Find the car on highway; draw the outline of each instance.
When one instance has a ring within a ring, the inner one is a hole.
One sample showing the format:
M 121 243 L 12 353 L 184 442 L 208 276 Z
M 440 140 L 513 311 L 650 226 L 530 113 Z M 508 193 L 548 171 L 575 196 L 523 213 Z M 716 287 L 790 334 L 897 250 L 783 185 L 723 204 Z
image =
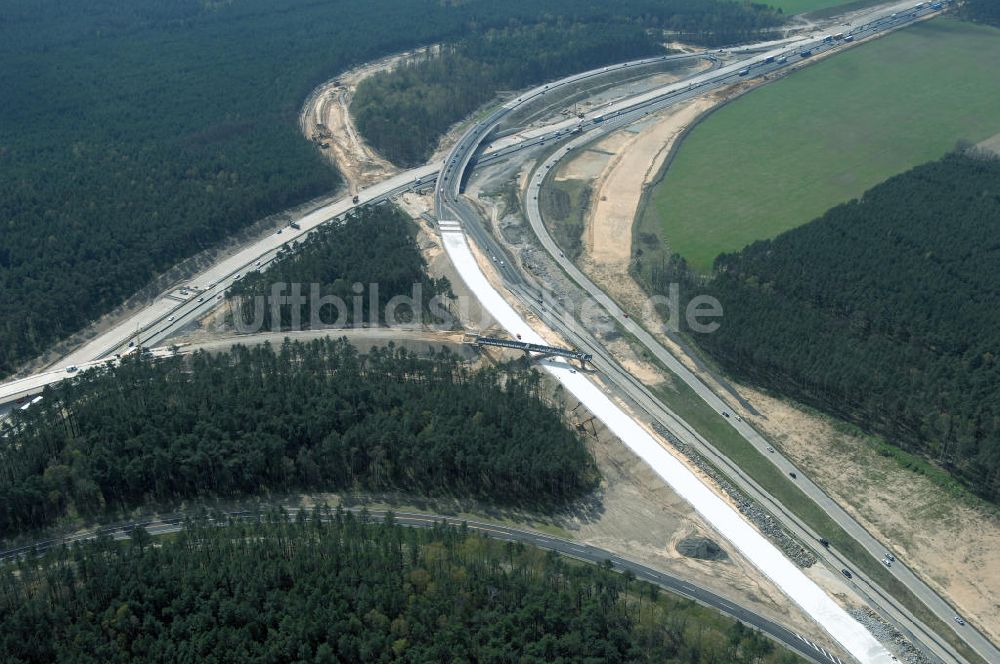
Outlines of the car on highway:
M 772 446 L 768 446 L 766 450 L 770 453 L 774 453 L 775 450 L 774 449 Z
M 198 297 L 197 300 L 197 302 L 202 302 L 204 301 L 204 297 Z
M 892 562 L 895 562 L 895 558 L 893 554 L 889 552 L 884 553 L 884 558 L 887 559 Z
M 175 316 L 172 315 L 167 318 L 168 322 L 171 322 L 175 320 Z
M 956 623 L 962 626 L 966 625 L 964 619 L 957 615 L 955 615 L 953 619 Z
M 723 411 L 722 414 L 727 418 L 731 417 L 730 416 L 729 412 L 727 411 Z
M 73 373 L 77 371 L 78 367 L 75 365 L 69 365 L 65 369 L 67 373 Z
M 848 569 L 844 568 L 842 570 L 842 574 L 847 578 L 853 578 L 852 574 Z
M 793 479 L 797 479 L 797 474 L 794 472 L 788 472 L 789 476 Z

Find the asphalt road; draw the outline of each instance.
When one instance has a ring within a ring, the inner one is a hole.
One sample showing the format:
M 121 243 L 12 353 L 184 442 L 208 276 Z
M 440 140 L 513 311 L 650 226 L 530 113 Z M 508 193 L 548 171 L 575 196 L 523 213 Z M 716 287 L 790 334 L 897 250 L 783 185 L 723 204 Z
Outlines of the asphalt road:
M 594 140 L 595 136 L 628 124 L 652 111 L 703 93 L 708 86 L 725 84 L 743 76 L 756 76 L 786 66 L 791 57 L 786 47 L 779 56 L 770 51 L 747 68 L 746 61 L 689 81 L 690 91 L 676 90 L 671 94 L 649 93 L 614 104 L 580 124 L 591 128 L 584 135 L 569 141 L 538 167 L 527 189 L 528 218 L 545 249 L 575 281 L 613 316 L 619 324 L 640 340 L 659 360 L 678 375 L 721 415 L 730 408 L 581 272 L 559 250 L 543 228 L 536 199 L 543 179 L 552 166 L 576 147 Z M 474 208 L 459 196 L 461 182 L 476 150 L 504 114 L 498 111 L 470 130 L 446 160 L 446 171 L 438 183 L 437 197 L 439 218 L 461 220 L 463 227 L 483 249 L 493 256 L 504 256 L 503 251 L 481 225 Z M 673 419 L 671 430 L 676 432 L 680 424 L 681 440 L 696 438 L 695 445 L 716 462 L 722 461 L 729 474 L 804 541 L 815 541 L 821 536 L 802 523 L 709 444 L 654 399 L 622 376 L 619 367 L 613 382 L 661 422 Z M 800 488 L 877 560 L 887 549 L 799 470 L 779 455 L 767 453 L 768 442 L 747 424 L 731 417 L 726 420 L 766 457 L 771 459 L 783 472 L 796 472 Z M 869 579 L 855 571 L 855 585 L 900 626 L 944 660 L 964 661 L 957 652 Z M 949 627 L 956 611 L 899 561 L 891 568 L 897 577 Z M 895 18 L 884 14 L 847 32 L 858 40 L 905 25 L 934 12 L 928 8 L 896 14 Z M 596 354 L 606 373 L 618 364 L 600 353 L 595 339 L 583 330 L 569 330 L 559 316 L 548 316 L 555 328 L 576 341 L 577 348 Z M 989 661 L 1000 661 L 1000 652 L 977 630 L 966 624 L 955 633 Z M 511 291 L 520 286 L 522 302 L 537 310 L 530 287 L 508 259 L 498 269 Z M 795 46 L 800 61 L 804 50 L 816 55 L 844 43 L 823 38 Z M 851 566 L 839 553 L 818 548 L 818 552 L 834 570 Z M 453 174 L 450 184 L 446 175 Z
M 538 195 L 547 174 L 573 150 L 616 128 L 611 126 L 596 128 L 566 144 L 566 149 L 554 153 L 538 167 L 530 180 L 526 197 L 526 210 L 529 223 L 544 248 L 570 278 L 605 309 L 619 324 L 642 343 L 644 347 L 692 389 L 749 443 L 786 475 L 795 474 L 798 487 L 818 505 L 877 561 L 891 548 L 880 542 L 797 467 L 779 453 L 769 451 L 772 447 L 767 440 L 748 424 L 733 417 L 723 417 L 722 413 L 731 411 L 730 407 L 638 323 L 628 315 L 565 256 L 548 233 L 542 221 L 538 203 Z M 1000 662 L 1000 652 L 984 635 L 971 625 L 958 625 L 952 619 L 958 612 L 913 572 L 898 556 L 896 562 L 887 570 L 901 582 L 941 620 L 989 662 Z M 851 568 L 858 585 L 867 585 L 867 593 L 887 596 L 870 579 L 852 567 L 849 562 L 834 552 L 828 558 L 835 569 Z M 893 618 L 907 626 L 911 631 L 924 632 L 926 640 L 934 633 L 925 626 L 919 626 L 903 607 L 894 602 L 886 607 Z M 935 637 L 934 641 L 954 659 L 960 659 L 959 655 L 943 641 Z M 898 25 L 902 18 L 897 18 L 891 25 Z M 800 523 L 801 530 L 809 531 L 808 527 Z M 711 443 L 706 440 L 701 448 Z
M 189 281 L 196 285 L 188 297 L 175 300 L 162 298 L 135 317 L 98 338 L 66 359 L 63 364 L 76 364 L 82 367 L 127 350 L 127 341 L 139 335 L 146 346 L 160 342 L 213 308 L 224 288 L 251 269 L 264 268 L 280 247 L 302 237 L 313 228 L 336 219 L 355 207 L 348 198 L 312 211 L 299 221 L 300 229 L 285 228 L 282 236 L 273 236 L 212 267 Z M 597 127 L 607 130 L 630 123 L 648 113 L 740 78 L 740 71 L 748 67 L 753 77 L 801 61 L 803 49 L 816 54 L 840 44 L 824 42 L 821 37 L 781 48 L 689 79 L 687 91 L 674 87 L 667 91 L 662 89 L 617 102 L 579 122 L 570 119 L 517 145 L 498 145 L 493 154 L 480 156 L 479 163 L 485 163 L 557 138 L 565 138 L 578 124 L 582 129 Z M 469 131 L 443 165 L 431 164 L 399 175 L 361 193 L 360 206 L 388 200 L 402 192 L 425 186 L 444 170 L 445 179 L 453 173 L 464 173 L 480 145 L 503 115 L 519 105 L 560 85 L 578 82 L 588 77 L 597 77 L 613 67 L 584 73 L 547 86 L 541 86 L 506 105 Z M 474 211 L 444 179 L 438 179 L 437 190 L 439 218 L 472 219 Z M 883 16 L 870 24 L 851 29 L 858 39 L 909 23 L 915 16 L 905 13 L 893 18 Z M 520 298 L 532 303 L 536 300 L 526 290 L 533 286 L 521 280 L 516 269 L 506 260 L 501 272 L 511 286 L 521 288 Z M 467 230 L 477 243 L 500 256 L 502 252 L 477 222 L 467 223 Z M 697 391 L 712 405 L 722 409 L 721 401 L 703 385 Z M 737 428 L 758 447 L 763 439 L 746 425 Z M 634 393 L 636 399 L 648 400 L 634 384 L 629 388 L 619 366 L 624 391 Z M 49 373 L 47 378 L 31 377 L 36 380 L 61 379 L 68 375 L 62 369 Z M 827 500 L 835 510 L 840 508 L 813 485 L 817 502 Z M 683 367 L 661 347 L 665 355 L 661 360 L 669 366 Z M 609 312 L 622 316 L 621 310 L 609 298 L 605 305 Z M 581 339 L 581 345 L 588 342 L 583 330 L 563 330 Z M 0 385 L 0 396 L 25 386 Z M 613 374 L 617 364 L 604 356 L 608 372 Z M 636 326 L 629 331 L 641 339 L 644 331 Z M 660 405 L 660 414 L 666 419 L 670 414 Z M 806 486 L 812 484 L 801 475 Z M 996 653 L 989 641 L 983 640 Z M 882 549 L 876 541 L 874 549 Z M 904 574 L 910 571 L 899 567 Z
M 816 664 L 843 664 L 842 660 L 798 633 L 759 615 L 754 611 L 692 582 L 623 557 L 606 550 L 533 531 L 503 525 L 460 519 L 441 515 L 391 511 L 395 523 L 410 527 L 430 527 L 443 523 L 455 527 L 465 526 L 470 530 L 495 539 L 522 543 L 557 552 L 568 557 L 595 564 L 601 564 L 610 561 L 618 572 L 631 571 L 637 579 L 648 582 L 717 610 L 759 630 L 775 641 Z M 0 562 L 7 562 L 23 556 L 32 551 L 39 553 L 58 546 L 93 539 L 103 534 L 117 540 L 128 539 L 136 528 L 142 527 L 150 534 L 156 536 L 179 532 L 183 528 L 184 516 L 174 516 L 160 519 L 134 521 L 64 538 L 48 540 L 31 545 L 0 551 Z M 224 514 L 230 518 L 254 518 L 262 512 L 239 511 Z M 371 518 L 381 520 L 391 512 L 384 510 L 365 510 Z M 292 516 L 299 511 L 295 508 L 285 508 Z M 347 508 L 351 512 L 360 513 L 361 508 Z

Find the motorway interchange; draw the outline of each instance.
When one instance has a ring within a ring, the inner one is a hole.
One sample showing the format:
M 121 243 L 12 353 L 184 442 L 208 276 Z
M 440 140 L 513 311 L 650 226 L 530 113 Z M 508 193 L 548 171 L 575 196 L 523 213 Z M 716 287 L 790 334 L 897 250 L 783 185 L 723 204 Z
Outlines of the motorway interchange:
M 872 37 L 936 12 L 931 6 L 883 8 L 839 38 L 823 35 L 776 45 L 723 66 L 714 53 L 693 53 L 670 57 L 711 59 L 712 69 L 673 84 L 617 101 L 588 116 L 556 122 L 520 141 L 497 141 L 485 151 L 482 146 L 509 113 L 567 85 L 601 81 L 608 72 L 629 67 L 640 68 L 666 59 L 662 57 L 597 69 L 536 88 L 505 104 L 470 128 L 443 162 L 408 171 L 361 192 L 359 205 L 378 203 L 434 183 L 436 213 L 444 243 L 465 281 L 510 333 L 546 341 L 522 321 L 506 299 L 484 277 L 467 246 L 470 240 L 491 256 L 503 251 L 485 228 L 472 205 L 460 195 L 462 184 L 477 167 L 540 150 L 546 141 L 566 141 L 545 158 L 531 178 L 526 195 L 528 220 L 543 246 L 572 280 L 718 411 L 724 403 L 560 254 L 544 229 L 535 199 L 547 172 L 572 149 L 663 108 L 747 78 L 776 72 L 854 41 Z M 160 343 L 216 306 L 224 289 L 248 270 L 264 269 L 279 249 L 319 226 L 343 217 L 356 204 L 346 198 L 305 215 L 296 225 L 266 239 L 217 264 L 195 277 L 188 299 L 162 300 L 97 338 L 65 359 L 63 364 L 86 368 L 129 350 L 129 342 L 138 337 L 146 347 Z M 818 542 L 820 535 L 811 531 L 663 405 L 620 366 L 582 326 L 567 323 L 550 302 L 538 301 L 539 286 L 508 260 L 496 267 L 508 293 L 520 307 L 533 312 L 572 346 L 592 353 L 602 378 L 616 387 L 616 396 L 626 399 L 687 443 L 696 445 L 802 541 Z M 783 557 L 756 556 L 743 547 L 773 547 L 737 516 L 739 523 L 728 523 L 729 516 L 719 510 L 709 521 L 736 544 L 860 661 L 892 661 L 880 646 L 836 613 L 823 590 L 820 598 L 798 578 L 792 585 L 772 576 L 805 576 Z M 966 661 L 945 641 L 917 621 L 869 580 L 855 572 L 855 584 L 868 600 L 930 654 L 943 661 Z M 563 363 L 553 359 L 542 364 L 604 419 L 615 420 L 622 411 L 588 377 L 573 372 Z M 805 491 L 872 554 L 880 557 L 885 548 L 786 460 L 770 455 L 784 472 L 797 472 Z M 950 621 L 955 611 L 899 562 L 891 569 L 941 620 Z M 37 392 L 42 386 L 74 374 L 61 368 L 0 386 L 0 404 Z M 1000 661 L 1000 652 L 976 630 L 966 625 L 958 635 L 988 661 Z M 701 512 L 718 496 L 702 494 L 705 485 L 687 487 L 689 493 L 664 477 Z M 618 422 L 621 438 L 631 446 L 648 433 L 629 418 Z M 757 449 L 768 447 L 765 440 L 744 422 L 729 421 Z M 818 550 L 821 557 L 836 569 L 849 565 L 835 551 Z M 653 449 L 633 450 L 652 464 L 667 462 Z

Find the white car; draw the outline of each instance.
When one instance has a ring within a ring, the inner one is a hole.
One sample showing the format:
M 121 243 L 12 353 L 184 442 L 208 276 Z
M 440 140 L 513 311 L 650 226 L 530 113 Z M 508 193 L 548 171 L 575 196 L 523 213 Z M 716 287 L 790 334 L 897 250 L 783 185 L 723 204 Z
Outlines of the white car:
M 69 373 L 73 373 L 77 371 L 78 367 L 75 365 L 70 365 L 66 367 L 66 372 Z
M 199 303 L 204 301 L 204 297 L 198 297 L 197 300 Z
M 175 320 L 175 316 L 172 315 L 168 317 L 168 321 L 171 322 Z

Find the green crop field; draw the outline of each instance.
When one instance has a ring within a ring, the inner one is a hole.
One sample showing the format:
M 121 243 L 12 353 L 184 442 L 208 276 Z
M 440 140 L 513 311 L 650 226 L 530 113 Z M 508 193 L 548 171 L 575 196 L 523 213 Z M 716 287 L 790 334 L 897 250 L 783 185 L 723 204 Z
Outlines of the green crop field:
M 924 23 L 826 59 L 750 93 L 714 113 L 691 132 L 662 181 L 653 189 L 640 216 L 639 231 L 657 233 L 673 251 L 683 255 L 697 270 L 708 271 L 718 253 L 737 250 L 756 240 L 770 237 L 814 219 L 829 208 L 856 197 L 888 177 L 944 155 L 961 140 L 979 142 L 1000 132 L 1000 30 L 944 18 Z

